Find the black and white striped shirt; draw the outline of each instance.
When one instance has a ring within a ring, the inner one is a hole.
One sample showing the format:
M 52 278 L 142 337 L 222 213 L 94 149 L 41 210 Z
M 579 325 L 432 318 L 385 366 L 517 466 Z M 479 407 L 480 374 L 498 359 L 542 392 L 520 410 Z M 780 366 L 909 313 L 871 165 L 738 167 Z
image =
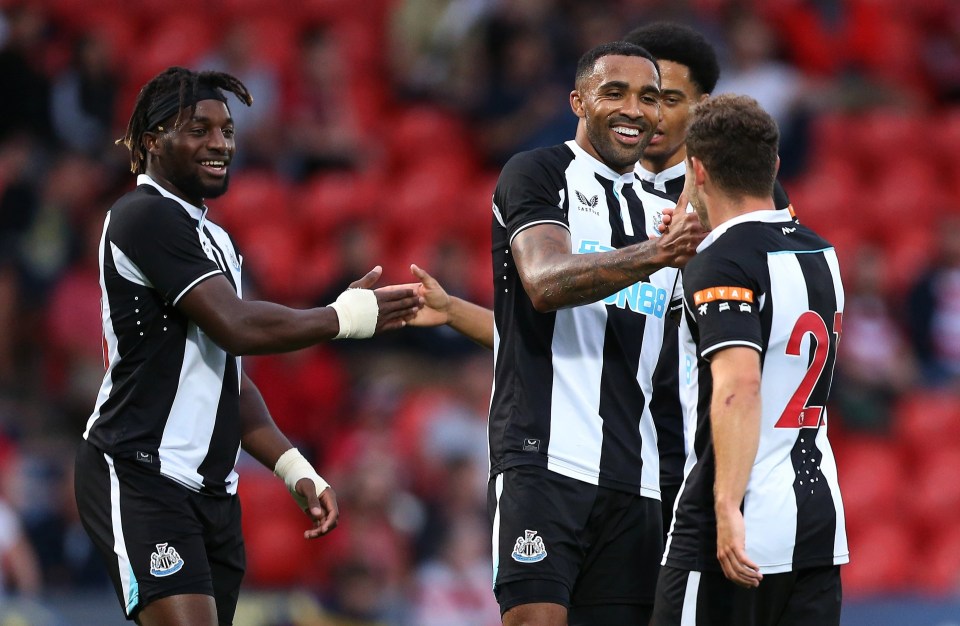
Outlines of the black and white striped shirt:
M 493 249 L 496 335 L 495 340 L 495 377 L 489 425 L 492 476 L 524 463 L 538 465 L 574 479 L 659 499 L 659 466 L 655 429 L 650 411 L 651 381 L 660 353 L 665 320 L 677 283 L 678 270 L 667 268 L 598 302 L 547 313 L 537 313 L 525 291 L 511 254 L 511 241 L 524 229 L 539 224 L 554 224 L 569 229 L 574 253 L 587 254 L 620 248 L 658 236 L 653 212 L 645 211 L 636 192 L 637 179 L 632 172 L 621 176 L 570 141 L 557 146 L 520 153 L 504 166 L 494 196 Z
M 136 189 L 119 199 L 106 216 L 99 252 L 102 315 L 106 371 L 94 410 L 87 424 L 84 438 L 111 457 L 133 459 L 194 490 L 214 494 L 236 493 L 237 475 L 234 469 L 240 445 L 239 408 L 240 358 L 228 354 L 174 306 L 188 291 L 207 278 L 223 274 L 241 295 L 241 260 L 228 233 L 206 218 L 206 209 L 191 205 L 158 186 L 149 176 L 139 175 Z
M 708 235 L 684 271 L 684 322 L 680 334 L 689 333 L 698 350 L 694 384 L 698 392 L 697 420 L 693 430 L 693 449 L 687 460 L 684 478 L 663 564 L 698 571 L 720 569 L 716 557 L 716 523 L 713 498 L 715 460 L 710 428 L 709 408 L 712 390 L 709 358 L 715 351 L 732 346 L 746 346 L 760 351 L 762 359 L 760 443 L 743 502 L 747 553 L 768 575 L 802 568 L 847 563 L 848 553 L 843 511 L 834 457 L 828 440 L 826 406 L 842 323 L 844 296 L 836 254 L 832 246 L 807 227 L 797 224 L 787 212 L 770 210 L 749 213 L 724 223 Z

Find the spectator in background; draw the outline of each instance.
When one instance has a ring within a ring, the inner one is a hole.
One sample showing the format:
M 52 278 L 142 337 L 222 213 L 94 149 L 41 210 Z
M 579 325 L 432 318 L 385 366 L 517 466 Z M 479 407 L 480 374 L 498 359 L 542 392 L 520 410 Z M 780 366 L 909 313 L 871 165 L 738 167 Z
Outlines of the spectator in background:
M 31 3 L 25 3 L 10 9 L 7 14 L 9 28 L 5 44 L 0 51 L 0 94 L 5 94 L 0 100 L 0 140 L 7 138 L 12 134 L 26 132 L 43 139 L 51 137 L 50 106 L 50 83 L 43 65 L 47 53 L 45 33 L 46 21 L 40 9 Z
M 776 41 L 774 33 L 768 25 L 754 14 L 743 12 L 734 17 L 729 27 L 730 63 L 724 69 L 714 91 L 715 94 L 732 93 L 748 95 L 754 98 L 776 121 L 781 132 L 780 154 L 782 159 L 779 175 L 784 178 L 789 178 L 801 170 L 805 164 L 807 121 L 808 113 L 805 98 L 811 88 L 800 71 L 777 58 Z
M 411 99 L 425 98 L 445 102 L 455 102 L 459 100 L 456 95 L 451 97 L 450 91 L 459 82 L 458 73 L 471 70 L 463 57 L 463 48 L 467 46 L 476 25 L 495 5 L 483 0 L 405 0 L 397 3 L 390 13 L 389 32 L 391 76 L 399 96 Z M 481 58 L 473 57 L 470 64 L 484 66 Z
M 880 249 L 869 245 L 858 249 L 849 283 L 844 312 L 842 347 L 837 359 L 833 398 L 843 424 L 847 429 L 884 433 L 888 431 L 895 400 L 915 382 L 916 366 L 908 341 L 901 331 L 884 293 L 885 257 Z
M 531 26 L 520 26 L 507 30 L 498 61 L 493 67 L 489 91 L 475 114 L 480 129 L 477 136 L 489 164 L 502 166 L 514 153 L 561 143 L 575 132 L 575 118 L 571 119 L 565 97 L 568 91 L 555 68 L 559 63 L 557 53 L 549 37 L 541 29 Z
M 285 169 L 295 180 L 302 180 L 319 171 L 334 169 L 353 169 L 359 167 L 368 158 L 366 141 L 350 103 L 351 79 L 336 31 L 323 27 L 312 27 L 303 34 L 299 43 L 297 66 L 292 82 L 285 90 L 282 106 L 283 127 L 285 131 Z M 374 120 L 363 120 L 367 124 L 372 124 Z
M 921 366 L 921 383 L 929 386 L 956 385 L 960 380 L 960 216 L 947 216 L 939 223 L 937 230 L 939 241 L 937 258 L 933 265 L 922 273 L 912 287 L 908 299 L 907 316 L 913 348 Z
M 111 133 L 114 119 L 118 82 L 112 63 L 112 53 L 107 40 L 90 33 L 80 37 L 75 44 L 70 68 L 59 75 L 53 84 L 51 102 L 51 117 L 57 137 L 63 144 L 72 150 L 96 157 L 112 144 Z
M 250 165 L 268 167 L 273 167 L 281 149 L 279 144 L 275 119 L 280 106 L 281 81 L 277 70 L 265 61 L 263 55 L 257 53 L 262 47 L 271 43 L 256 40 L 252 23 L 248 19 L 238 18 L 228 28 L 216 48 L 199 63 L 199 67 L 226 72 L 238 77 L 248 88 L 257 106 L 236 108 L 231 112 L 238 129 L 238 138 L 243 148 L 233 165 L 242 167 Z

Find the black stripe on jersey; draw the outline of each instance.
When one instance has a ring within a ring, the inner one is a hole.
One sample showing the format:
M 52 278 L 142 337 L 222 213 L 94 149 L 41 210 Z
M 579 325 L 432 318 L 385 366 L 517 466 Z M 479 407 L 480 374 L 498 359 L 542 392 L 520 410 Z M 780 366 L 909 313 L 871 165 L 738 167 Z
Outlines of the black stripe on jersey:
M 678 361 L 679 355 L 679 326 L 671 317 L 664 321 L 664 334 L 660 357 L 655 368 L 653 376 L 653 392 L 649 407 L 656 426 L 660 456 L 660 479 L 662 485 L 677 486 L 682 480 L 683 467 L 685 458 L 683 424 L 683 415 L 679 393 L 680 382 Z
M 645 192 L 670 200 L 676 204 L 683 190 L 685 179 L 685 175 L 680 175 L 676 177 L 665 181 L 663 191 L 657 189 L 652 181 L 641 179 L 641 186 Z
M 599 413 L 603 420 L 603 434 L 600 464 L 601 486 L 623 489 L 622 485 L 607 484 L 602 476 L 623 476 L 633 472 L 639 473 L 642 466 L 640 423 L 645 398 L 636 380 L 642 345 L 643 331 L 648 320 L 641 315 L 642 324 L 635 328 L 636 336 L 624 337 L 617 331 L 636 323 L 637 312 L 608 305 L 600 386 Z M 613 181 L 597 175 L 596 179 L 600 182 L 606 193 L 612 247 L 619 249 L 646 239 L 643 209 L 631 185 L 625 185 L 619 190 L 625 199 L 635 235 L 631 237 L 627 235 Z M 622 367 L 623 363 L 635 364 L 632 370 Z
M 152 319 L 145 314 L 149 311 L 159 312 L 165 309 L 166 303 L 159 292 L 131 282 L 122 277 L 117 270 L 111 247 L 108 241 L 104 248 L 103 266 L 110 310 L 110 322 L 117 340 L 118 361 L 111 372 L 112 388 L 109 396 L 100 407 L 96 428 L 91 429 L 89 439 L 94 445 L 118 458 L 130 458 L 138 451 L 151 454 L 153 463 L 159 464 L 156 444 L 162 433 L 146 429 L 155 422 L 151 417 L 158 414 L 168 415 L 179 386 L 179 375 L 184 354 L 184 341 L 171 341 L 153 355 L 146 355 L 140 347 L 141 342 L 157 340 L 146 336 L 156 333 L 155 325 L 165 325 L 168 331 L 182 338 L 186 336 L 185 320 L 181 315 L 171 314 L 168 319 Z M 127 402 L 132 397 L 141 397 L 138 387 L 149 386 L 152 403 L 148 406 Z M 121 436 L 125 443 L 124 448 L 118 448 L 117 443 Z
M 795 569 L 809 562 L 828 563 L 833 560 L 836 528 L 837 523 L 832 493 L 821 471 L 822 453 L 814 442 L 819 428 L 801 428 L 790 456 L 796 475 L 793 486 L 796 498 L 798 523 L 793 559 Z M 809 309 L 815 312 L 826 322 L 829 340 L 829 354 L 821 376 L 811 394 L 808 406 L 822 406 L 828 395 L 837 346 L 836 337 L 833 331 L 834 315 L 837 310 L 836 294 L 830 269 L 822 252 L 796 255 L 806 284 Z M 823 347 L 815 345 L 816 339 L 811 338 L 811 361 L 816 350 Z

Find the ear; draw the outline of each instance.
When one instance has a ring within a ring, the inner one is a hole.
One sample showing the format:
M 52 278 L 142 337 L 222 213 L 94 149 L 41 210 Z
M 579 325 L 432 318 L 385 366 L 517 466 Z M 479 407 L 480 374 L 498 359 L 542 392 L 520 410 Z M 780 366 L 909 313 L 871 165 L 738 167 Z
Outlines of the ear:
M 696 100 L 695 104 L 699 104 L 704 102 L 705 101 L 710 98 L 711 94 L 707 93 L 704 93 L 700 95 L 700 97 Z
M 569 100 L 571 108 L 574 113 L 578 118 L 582 118 L 586 117 L 586 114 L 582 97 L 578 89 L 570 92 Z
M 159 146 L 160 138 L 158 134 L 153 132 L 143 132 L 142 138 L 142 142 L 148 154 L 157 155 L 161 152 Z
M 781 161 L 779 155 L 778 155 L 776 160 L 775 169 L 775 177 L 779 172 Z
M 701 186 L 705 184 L 708 175 L 703 163 L 699 158 L 690 156 L 689 159 L 693 174 L 693 181 L 696 186 Z

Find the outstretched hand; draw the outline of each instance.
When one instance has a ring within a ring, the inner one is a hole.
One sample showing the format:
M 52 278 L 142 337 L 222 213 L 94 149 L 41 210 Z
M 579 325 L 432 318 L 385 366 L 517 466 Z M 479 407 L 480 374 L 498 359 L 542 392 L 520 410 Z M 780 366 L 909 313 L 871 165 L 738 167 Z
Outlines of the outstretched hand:
M 338 525 L 339 511 L 335 493 L 332 487 L 327 487 L 319 496 L 316 492 L 316 486 L 311 478 L 302 478 L 296 483 L 296 491 L 307 500 L 305 512 L 312 520 L 312 528 L 304 531 L 304 538 L 309 540 L 318 538 L 328 533 Z
M 375 334 L 403 327 L 412 320 L 423 306 L 423 298 L 416 294 L 415 285 L 394 285 L 373 289 L 377 300 L 378 312 Z M 372 289 L 377 282 L 382 275 L 382 267 L 377 265 L 363 277 L 351 283 L 350 288 Z
M 417 312 L 416 316 L 407 322 L 412 326 L 431 327 L 449 323 L 449 311 L 451 304 L 450 297 L 437 280 L 424 270 L 420 268 L 415 264 L 411 264 L 410 272 L 422 282 L 410 286 L 415 288 L 417 293 L 424 301 L 424 307 Z

